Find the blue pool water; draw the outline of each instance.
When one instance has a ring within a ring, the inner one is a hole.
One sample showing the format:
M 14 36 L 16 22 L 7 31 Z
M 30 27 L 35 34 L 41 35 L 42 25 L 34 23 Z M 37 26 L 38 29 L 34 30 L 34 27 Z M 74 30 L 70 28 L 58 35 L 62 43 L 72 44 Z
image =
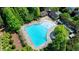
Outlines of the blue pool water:
M 39 24 L 34 24 L 30 26 L 27 27 L 26 25 L 25 30 L 28 34 L 31 40 L 34 45 L 34 47 L 38 47 L 47 41 L 46 36 L 49 28 L 51 27 L 51 24 L 47 23 L 43 23 Z M 49 24 L 50 26 L 48 26 Z

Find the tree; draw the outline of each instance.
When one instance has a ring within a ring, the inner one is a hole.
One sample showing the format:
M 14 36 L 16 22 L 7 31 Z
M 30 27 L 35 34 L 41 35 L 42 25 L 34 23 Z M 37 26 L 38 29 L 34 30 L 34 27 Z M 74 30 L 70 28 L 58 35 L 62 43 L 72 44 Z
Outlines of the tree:
M 0 15 L 0 27 L 2 27 L 4 25 L 3 20 Z
M 70 15 L 71 11 L 72 10 L 70 10 L 66 7 L 62 7 L 58 9 L 60 10 L 58 11 L 61 11 L 63 13 L 69 13 Z
M 79 34 L 75 34 L 77 35 L 73 38 L 72 37 L 73 41 L 72 44 L 73 42 L 72 50 L 75 51 L 79 51 Z
M 28 12 L 30 11 L 26 8 L 22 7 L 20 8 L 19 6 L 18 8 L 14 8 L 15 12 L 16 10 L 17 12 L 22 19 L 23 19 L 24 23 L 27 23 L 33 20 L 33 15 Z
M 77 21 L 76 22 L 76 28 L 78 34 L 79 32 L 79 20 Z
M 79 20 L 79 16 L 76 16 L 72 17 L 74 21 L 75 21 Z
M 28 46 L 26 46 L 22 48 L 21 51 L 32 51 L 32 48 Z
M 40 8 L 39 7 L 35 7 L 35 12 L 34 13 L 36 17 L 39 17 L 40 15 Z
M 31 16 L 32 14 L 33 19 L 35 19 L 39 17 L 40 15 L 40 8 L 38 7 L 29 7 L 28 9 Z
M 74 22 L 70 15 L 71 14 L 66 13 L 62 13 L 61 15 L 60 13 L 60 19 L 64 22 L 71 25 L 74 25 Z
M 50 10 L 53 11 L 59 11 L 59 7 L 50 7 Z
M 24 22 L 23 20 L 19 14 L 17 9 L 15 9 L 16 7 L 15 8 L 11 8 L 11 9 L 13 13 L 23 26 Z
M 67 46 L 67 51 L 79 51 L 79 35 L 76 34 L 75 37 L 72 38 L 68 41 Z
M 68 37 L 68 32 L 64 25 L 58 25 L 55 29 L 54 31 L 55 35 L 60 34 L 58 33 L 63 34 L 64 34 L 65 37 Z
M 67 20 L 70 18 L 71 18 L 69 14 L 67 13 L 62 13 L 61 15 L 60 13 L 60 18 Z
M 0 39 L 1 45 L 0 43 L 1 47 L 1 50 L 6 51 L 13 50 L 11 49 L 12 47 L 11 43 L 10 45 L 9 43 L 11 39 L 11 35 L 9 33 L 5 32 L 4 31 L 3 36 L 0 37 Z
M 66 50 L 66 45 L 69 34 L 67 30 L 64 26 L 65 25 L 58 25 L 55 29 L 54 31 L 55 35 L 55 39 L 53 43 L 55 45 L 53 45 L 56 50 Z
M 79 43 L 76 43 L 73 48 L 74 51 L 79 51 Z
M 73 17 L 76 15 L 76 12 L 74 11 L 70 14 L 72 18 Z
M 18 19 L 13 13 L 11 9 L 12 8 L 7 7 L 5 8 L 3 8 L 3 13 L 5 17 L 6 15 L 6 21 L 10 30 L 12 31 L 16 31 L 16 33 L 19 29 L 21 25 L 20 21 Z

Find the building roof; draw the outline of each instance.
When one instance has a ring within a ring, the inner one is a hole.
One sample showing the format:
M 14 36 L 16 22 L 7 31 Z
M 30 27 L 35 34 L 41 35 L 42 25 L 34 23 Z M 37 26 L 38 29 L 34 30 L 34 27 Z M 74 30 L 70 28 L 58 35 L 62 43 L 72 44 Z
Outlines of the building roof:
M 74 9 L 77 7 L 68 7 L 69 10 L 74 11 Z
M 48 16 L 52 18 L 57 19 L 58 17 L 59 16 L 55 13 L 57 12 L 52 11 L 48 11 Z

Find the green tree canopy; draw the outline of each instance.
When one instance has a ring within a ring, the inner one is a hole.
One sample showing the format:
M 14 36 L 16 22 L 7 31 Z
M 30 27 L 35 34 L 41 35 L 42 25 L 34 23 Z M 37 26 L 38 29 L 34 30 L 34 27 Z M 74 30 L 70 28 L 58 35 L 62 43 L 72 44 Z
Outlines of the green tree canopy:
M 65 21 L 69 23 L 71 23 L 72 22 L 73 24 L 73 20 L 70 15 L 69 13 L 62 13 L 61 15 L 60 13 L 60 18 Z
M 64 25 L 58 25 L 55 29 L 54 31 L 56 36 L 58 34 L 63 34 L 63 36 L 68 37 L 68 32 Z
M 55 29 L 54 31 L 55 35 L 54 48 L 57 50 L 66 50 L 66 45 L 69 34 L 67 30 L 64 26 L 65 25 L 58 25 Z
M 38 7 L 28 7 L 28 9 L 30 13 L 34 19 L 38 18 L 40 15 L 40 8 Z
M 40 16 L 40 9 L 41 8 L 37 7 L 35 9 L 35 16 L 38 16 L 36 17 Z
M 0 15 L 0 26 L 4 25 L 3 20 Z
M 60 17 L 64 19 L 66 19 L 70 18 L 70 15 L 67 13 L 64 13 L 60 14 Z
M 72 50 L 79 51 L 79 43 L 76 43 L 73 48 Z
M 79 20 L 77 21 L 76 22 L 76 29 L 79 34 Z
M 29 13 L 31 12 L 26 8 L 22 7 L 17 7 L 19 8 L 14 8 L 15 11 L 17 11 L 18 15 L 23 19 L 24 23 L 25 23 L 29 22 L 33 20 L 34 16 L 34 15 Z
M 1 46 L 1 50 L 6 51 L 11 50 L 12 46 L 10 43 L 9 45 L 9 43 L 11 39 L 11 35 L 9 33 L 5 32 L 4 31 L 3 36 L 0 37 Z
M 59 11 L 59 7 L 50 7 L 50 10 L 53 11 Z
M 3 8 L 3 13 L 5 17 L 6 15 L 6 21 L 10 30 L 14 31 L 18 31 L 21 25 L 20 21 L 19 21 L 15 15 L 13 13 L 11 9 L 12 8 L 7 7 L 5 8 Z

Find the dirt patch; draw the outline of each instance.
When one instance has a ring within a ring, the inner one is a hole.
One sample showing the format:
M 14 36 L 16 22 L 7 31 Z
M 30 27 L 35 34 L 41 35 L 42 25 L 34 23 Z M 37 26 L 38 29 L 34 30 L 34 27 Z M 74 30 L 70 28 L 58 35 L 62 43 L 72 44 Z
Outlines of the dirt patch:
M 2 36 L 4 31 L 4 28 L 0 28 L 0 36 Z
M 12 36 L 11 40 L 13 40 L 13 44 L 15 45 L 16 49 L 17 50 L 21 48 L 22 48 L 22 47 L 18 34 L 14 33 L 11 34 Z

